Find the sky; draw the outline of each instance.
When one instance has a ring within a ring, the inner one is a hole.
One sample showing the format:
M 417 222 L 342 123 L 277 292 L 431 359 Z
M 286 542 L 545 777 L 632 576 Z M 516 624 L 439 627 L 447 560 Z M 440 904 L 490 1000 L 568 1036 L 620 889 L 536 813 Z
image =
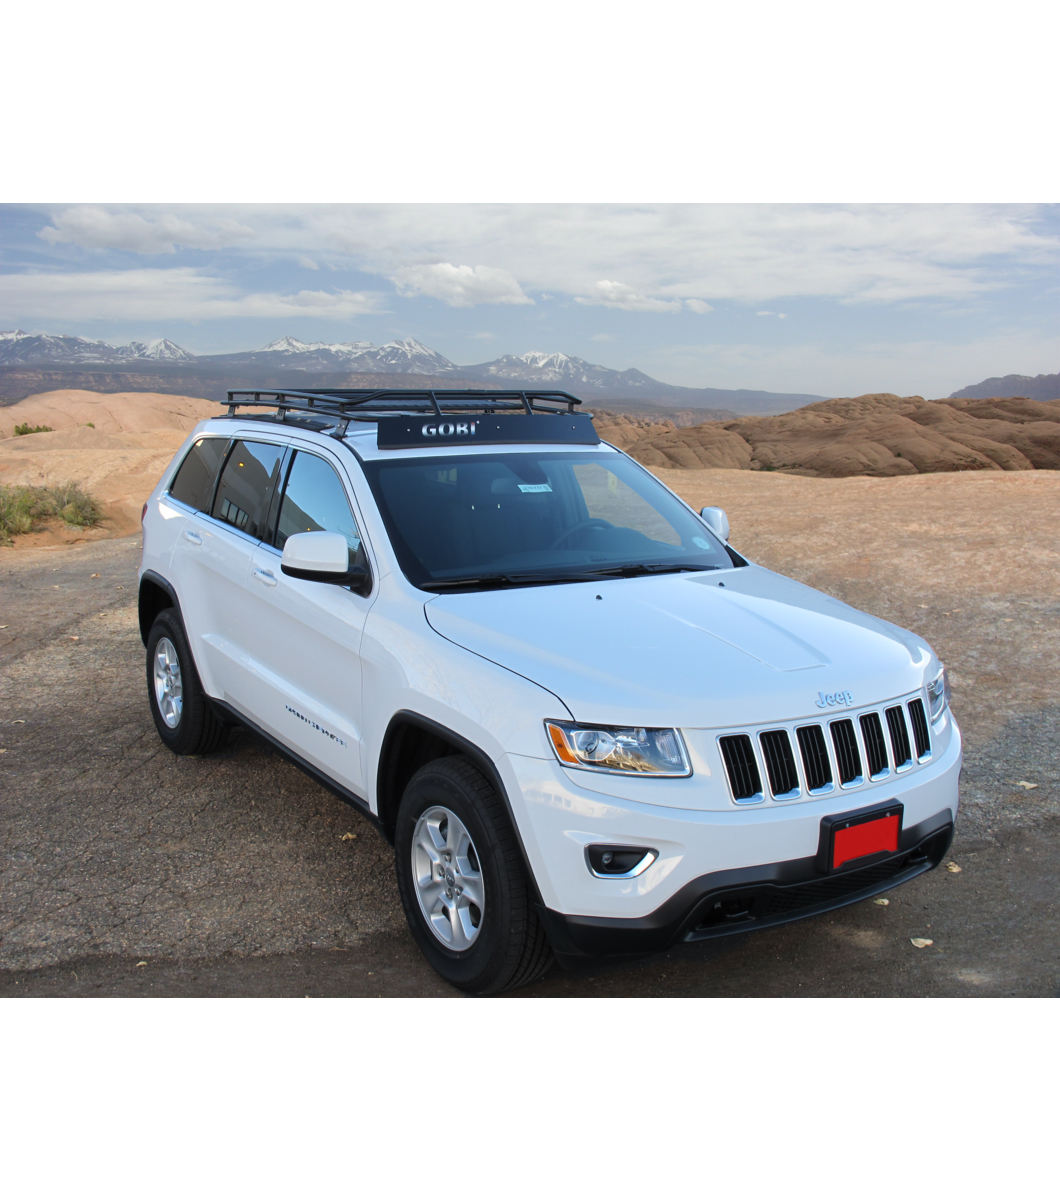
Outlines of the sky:
M 282 335 L 323 342 L 386 341 L 410 335 L 461 365 L 532 351 L 559 351 L 619 370 L 635 367 L 668 384 L 837 395 L 882 391 L 938 397 L 993 375 L 1060 372 L 1060 205 L 1000 204 L 55 204 L 0 205 L 0 329 L 72 334 L 118 343 L 166 336 L 196 354 L 255 349 Z

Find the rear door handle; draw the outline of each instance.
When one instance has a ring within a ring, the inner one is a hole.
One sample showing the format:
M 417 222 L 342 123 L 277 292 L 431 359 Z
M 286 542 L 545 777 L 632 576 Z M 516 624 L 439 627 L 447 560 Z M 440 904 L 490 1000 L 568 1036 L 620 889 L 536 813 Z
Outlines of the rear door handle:
M 272 572 L 264 569 L 254 569 L 253 574 L 264 586 L 276 586 L 278 581 Z
M 199 534 L 188 530 L 183 531 L 183 537 L 192 544 L 197 546 L 202 544 L 202 538 Z

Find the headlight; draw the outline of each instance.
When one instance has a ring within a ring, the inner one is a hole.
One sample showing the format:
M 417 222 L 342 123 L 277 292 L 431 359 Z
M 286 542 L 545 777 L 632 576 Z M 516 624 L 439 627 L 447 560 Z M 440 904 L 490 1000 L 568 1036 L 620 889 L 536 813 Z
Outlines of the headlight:
M 687 776 L 692 773 L 680 734 L 673 728 L 652 729 L 633 727 L 592 727 L 558 721 L 545 721 L 546 728 L 557 757 L 566 766 L 616 773 L 633 773 L 669 776 Z
M 943 665 L 934 679 L 928 682 L 927 689 L 929 704 L 930 718 L 932 722 L 936 721 L 950 702 L 950 686 L 946 670 Z

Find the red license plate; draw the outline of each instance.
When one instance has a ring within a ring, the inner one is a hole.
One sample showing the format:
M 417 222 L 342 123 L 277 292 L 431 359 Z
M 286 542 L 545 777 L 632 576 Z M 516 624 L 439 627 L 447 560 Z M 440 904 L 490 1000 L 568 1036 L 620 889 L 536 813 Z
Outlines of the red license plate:
M 896 852 L 898 848 L 899 816 L 893 815 L 858 824 L 853 824 L 845 828 L 838 828 L 834 831 L 832 869 L 836 869 L 852 860 L 885 851 Z
M 898 852 L 904 807 L 896 801 L 884 806 L 879 806 L 824 818 L 822 822 L 820 850 L 818 856 L 818 870 L 835 871 L 880 854 Z

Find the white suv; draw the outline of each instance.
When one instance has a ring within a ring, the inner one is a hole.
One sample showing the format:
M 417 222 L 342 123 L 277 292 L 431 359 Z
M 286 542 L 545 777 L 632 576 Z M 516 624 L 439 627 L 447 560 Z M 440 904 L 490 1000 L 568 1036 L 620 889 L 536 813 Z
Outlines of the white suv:
M 600 439 L 566 393 L 348 391 L 312 393 L 230 393 L 228 413 L 200 424 L 170 465 L 145 507 L 139 610 L 152 712 L 161 738 L 177 754 L 202 754 L 220 745 L 232 725 L 248 727 L 372 820 L 393 844 L 400 893 L 412 933 L 431 965 L 455 986 L 479 995 L 527 984 L 557 956 L 633 953 L 793 920 L 867 898 L 938 865 L 953 835 L 962 753 L 942 665 L 924 639 L 747 561 L 727 544 L 728 522 L 720 508 L 695 512 L 638 463 Z

